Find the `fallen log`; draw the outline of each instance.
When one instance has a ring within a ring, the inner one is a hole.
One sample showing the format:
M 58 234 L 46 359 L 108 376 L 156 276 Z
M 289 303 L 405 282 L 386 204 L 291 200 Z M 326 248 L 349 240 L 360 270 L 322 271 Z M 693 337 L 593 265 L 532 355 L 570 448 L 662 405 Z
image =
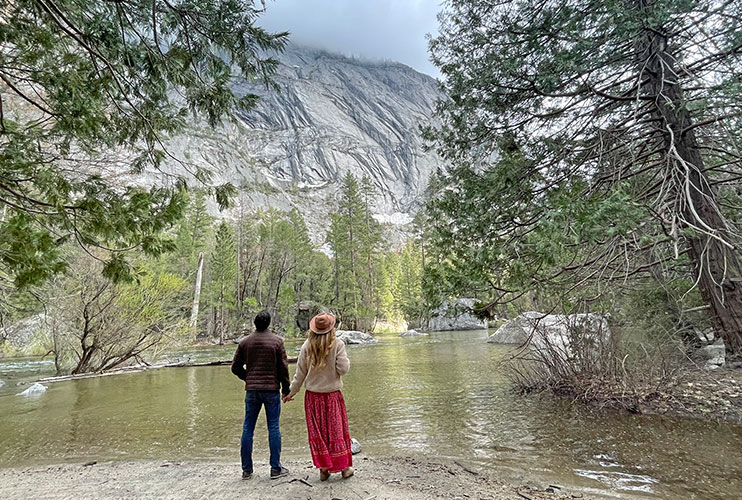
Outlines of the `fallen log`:
M 48 377 L 38 380 L 39 383 L 48 383 L 108 376 L 139 372 L 164 368 L 187 367 L 220 366 L 231 365 L 232 359 L 226 360 L 219 360 L 203 362 L 191 362 L 187 360 L 180 361 L 155 365 L 136 365 L 117 368 L 100 372 Z M 289 357 L 287 361 L 291 364 L 297 362 L 297 357 Z

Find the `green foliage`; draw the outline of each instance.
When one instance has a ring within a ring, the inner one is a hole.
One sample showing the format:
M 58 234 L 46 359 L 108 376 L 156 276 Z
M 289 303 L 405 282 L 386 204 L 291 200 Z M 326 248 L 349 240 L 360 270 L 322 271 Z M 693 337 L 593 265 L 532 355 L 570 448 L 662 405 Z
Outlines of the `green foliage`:
M 405 319 L 415 327 L 419 327 L 423 325 L 428 312 L 428 308 L 423 295 L 423 273 L 421 245 L 414 240 L 408 242 L 402 250 L 398 258 L 399 263 L 393 286 L 395 303 L 395 307 L 399 309 Z
M 741 152 L 733 132 L 740 124 L 736 108 L 740 96 L 737 75 L 722 68 L 739 66 L 740 54 L 739 3 L 691 2 L 676 0 L 631 3 L 581 0 L 534 2 L 497 2 L 466 0 L 445 5 L 439 33 L 430 43 L 432 61 L 441 69 L 446 97 L 436 104 L 437 125 L 423 129 L 428 141 L 452 166 L 433 180 L 427 217 L 434 222 L 425 235 L 430 250 L 424 283 L 428 303 L 464 293 L 484 298 L 484 313 L 516 303 L 528 303 L 542 309 L 598 306 L 606 294 L 617 298 L 651 282 L 672 288 L 678 283 L 697 283 L 697 269 L 707 276 L 700 282 L 707 301 L 721 293 L 717 283 L 726 282 L 730 291 L 741 270 L 735 249 L 741 235 L 735 225 L 740 207 L 729 194 L 739 190 Z M 722 328 L 732 333 L 739 325 L 730 324 Z M 710 36 L 719 43 L 712 48 L 706 43 Z M 734 243 L 720 246 L 718 239 Z
M 295 293 L 293 287 L 284 284 L 279 291 L 277 306 L 278 316 L 279 320 L 284 332 L 287 337 L 293 337 L 297 336 L 298 332 L 293 320 L 295 311 Z
M 287 33 L 270 34 L 254 25 L 260 11 L 251 0 L 187 0 L 176 2 L 164 0 L 123 2 L 62 0 L 51 3 L 32 0 L 15 0 L 0 7 L 0 79 L 4 88 L 0 113 L 0 231 L 5 236 L 0 244 L 0 261 L 18 286 L 37 284 L 64 270 L 65 262 L 57 247 L 68 240 L 88 249 L 96 247 L 115 249 L 102 272 L 113 279 L 126 281 L 135 278 L 128 261 L 118 250 L 137 248 L 154 257 L 173 248 L 165 232 L 180 219 L 185 208 L 184 179 L 144 190 L 154 176 L 161 176 L 163 163 L 180 162 L 166 150 L 167 141 L 192 119 L 202 117 L 213 127 L 225 116 L 254 106 L 258 96 L 234 94 L 232 86 L 235 76 L 269 83 L 278 63 L 265 55 L 283 49 Z M 235 189 L 228 185 L 212 188 L 218 205 L 225 207 Z M 208 172 L 183 164 L 199 181 L 207 181 Z
M 231 330 L 229 311 L 236 309 L 236 294 L 237 258 L 233 230 L 227 222 L 223 221 L 218 225 L 215 233 L 214 244 L 208 269 L 209 277 L 209 283 L 207 297 L 208 303 L 212 308 L 212 312 L 216 333 L 223 343 L 226 334 Z
M 68 271 L 47 283 L 38 291 L 45 304 L 45 328 L 47 335 L 46 351 L 53 353 L 58 371 L 70 371 L 74 374 L 110 369 L 133 360 L 141 360 L 156 353 L 157 348 L 177 342 L 187 330 L 183 309 L 188 300 L 189 288 L 184 280 L 177 276 L 158 271 L 145 260 L 139 263 L 142 270 L 134 283 L 115 282 L 103 276 L 101 259 L 74 248 L 67 252 Z
M 185 216 L 178 224 L 176 229 L 175 248 L 172 255 L 167 260 L 173 264 L 172 272 L 181 273 L 185 276 L 194 274 L 197 265 L 198 255 L 206 250 L 211 236 L 213 218 L 209 215 L 206 205 L 206 196 L 204 190 L 196 190 L 188 195 L 188 203 Z
M 360 186 L 357 179 L 349 172 L 343 180 L 338 205 L 338 210 L 330 215 L 330 230 L 327 241 L 333 253 L 333 263 L 335 270 L 335 298 L 333 304 L 339 312 L 344 326 L 348 328 L 370 329 L 378 311 L 378 299 L 375 295 L 380 264 L 379 251 L 382 235 L 381 225 L 372 217 L 374 190 L 369 180 L 364 178 Z
M 640 284 L 626 293 L 624 299 L 619 304 L 621 313 L 619 317 L 625 325 L 624 329 L 631 334 L 642 335 L 644 339 L 653 339 L 654 344 L 680 339 L 690 346 L 699 347 L 698 333 L 707 330 L 710 326 L 708 315 L 702 309 L 703 301 L 698 290 L 694 288 L 690 280 L 677 279 L 666 283 L 660 282 L 648 282 Z

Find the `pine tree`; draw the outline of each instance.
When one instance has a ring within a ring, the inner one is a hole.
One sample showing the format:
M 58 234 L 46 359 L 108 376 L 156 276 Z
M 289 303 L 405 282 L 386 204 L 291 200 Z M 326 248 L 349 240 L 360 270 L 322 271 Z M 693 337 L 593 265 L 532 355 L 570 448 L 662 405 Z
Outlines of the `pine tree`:
M 417 327 L 422 325 L 426 312 L 422 288 L 423 280 L 422 253 L 417 242 L 413 240 L 409 240 L 399 255 L 398 271 L 394 285 L 395 299 L 397 306 L 402 312 L 407 321 Z
M 354 328 L 371 329 L 376 313 L 376 305 L 374 299 L 375 288 L 373 284 L 377 266 L 376 257 L 381 236 L 380 225 L 371 217 L 372 205 L 370 183 L 366 182 L 364 194 L 360 191 L 358 180 L 349 172 L 343 179 L 337 213 L 331 214 L 330 232 L 328 236 L 328 242 L 332 250 L 335 270 L 336 306 L 341 313 L 346 326 Z
M 217 228 L 215 235 L 214 246 L 209 267 L 210 285 L 209 295 L 215 334 L 219 336 L 220 344 L 224 342 L 225 337 L 233 323 L 232 313 L 236 308 L 236 281 L 237 267 L 236 250 L 233 230 L 227 222 L 222 221 Z
M 213 218 L 209 215 L 206 205 L 206 193 L 202 190 L 194 190 L 188 197 L 188 203 L 185 216 L 178 225 L 173 256 L 167 260 L 172 263 L 172 272 L 184 276 L 194 275 L 199 253 L 204 252 L 208 246 Z
M 364 176 L 361 182 L 360 191 L 363 201 L 363 214 L 364 224 L 360 236 L 360 253 L 365 269 L 361 276 L 361 283 L 362 299 L 365 306 L 364 315 L 373 318 L 378 316 L 378 309 L 379 305 L 375 294 L 377 287 L 378 275 L 381 264 L 381 254 L 380 247 L 382 240 L 382 228 L 373 216 L 375 205 L 376 190 L 368 177 Z

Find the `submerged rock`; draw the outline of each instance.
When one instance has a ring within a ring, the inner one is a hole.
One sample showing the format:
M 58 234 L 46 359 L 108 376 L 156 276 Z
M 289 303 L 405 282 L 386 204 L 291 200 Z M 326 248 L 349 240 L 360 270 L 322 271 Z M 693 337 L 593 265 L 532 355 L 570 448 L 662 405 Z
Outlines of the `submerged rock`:
M 351 451 L 353 455 L 360 453 L 362 448 L 361 449 L 361 444 L 355 438 L 351 438 Z
M 364 345 L 377 344 L 378 342 L 374 337 L 370 335 L 363 332 L 357 331 L 341 330 L 337 330 L 336 333 L 337 338 L 341 339 L 346 345 Z
M 432 315 L 429 321 L 429 330 L 434 331 L 471 330 L 487 329 L 487 321 L 478 318 L 472 314 L 475 300 L 471 298 L 459 298 L 454 301 L 446 302 L 433 311 Z
M 39 383 L 34 383 L 34 384 L 22 392 L 17 395 L 24 396 L 29 396 L 42 394 L 47 391 L 47 387 Z
M 405 332 L 400 334 L 399 336 L 402 337 L 412 337 L 429 336 L 429 334 L 424 332 L 420 332 L 414 329 L 410 329 Z
M 589 313 L 574 314 L 570 315 L 546 314 L 529 310 L 503 325 L 486 340 L 490 343 L 515 344 L 521 345 L 529 341 L 532 348 L 551 352 L 561 357 L 569 357 L 578 349 L 584 351 L 597 350 L 599 346 L 610 339 L 611 333 L 606 319 L 600 315 Z
M 2 388 L 5 384 L 5 382 L 4 381 L 0 379 L 0 388 Z

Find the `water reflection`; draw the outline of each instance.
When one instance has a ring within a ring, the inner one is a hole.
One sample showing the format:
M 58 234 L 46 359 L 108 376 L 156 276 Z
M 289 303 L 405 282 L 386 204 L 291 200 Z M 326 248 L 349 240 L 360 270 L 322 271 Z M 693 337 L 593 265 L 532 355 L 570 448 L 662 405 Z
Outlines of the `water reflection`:
M 347 400 L 352 435 L 363 443 L 365 452 L 373 455 L 408 454 L 456 458 L 517 479 L 537 477 L 540 481 L 623 497 L 727 499 L 742 492 L 742 428 L 690 420 L 625 415 L 585 408 L 545 396 L 519 397 L 511 394 L 498 366 L 507 350 L 484 342 L 486 332 L 439 333 L 426 338 L 408 339 L 385 337 L 379 346 L 349 347 L 352 366 L 344 391 Z M 40 399 L 15 397 L 17 380 L 30 379 L 45 368 L 30 366 L 31 376 L 19 368 L 18 362 L 0 361 L 0 379 L 12 382 L 12 393 L 4 388 L 0 394 L 0 466 L 91 460 L 152 458 L 174 460 L 219 458 L 237 461 L 243 408 L 242 383 L 231 375 L 229 367 L 177 368 L 52 384 Z M 285 455 L 308 458 L 302 400 L 298 399 L 283 408 L 282 429 Z M 193 350 L 187 353 L 195 360 L 230 358 L 232 347 Z M 259 459 L 267 460 L 267 434 L 262 416 L 255 433 Z M 287 346 L 290 353 L 299 343 Z

